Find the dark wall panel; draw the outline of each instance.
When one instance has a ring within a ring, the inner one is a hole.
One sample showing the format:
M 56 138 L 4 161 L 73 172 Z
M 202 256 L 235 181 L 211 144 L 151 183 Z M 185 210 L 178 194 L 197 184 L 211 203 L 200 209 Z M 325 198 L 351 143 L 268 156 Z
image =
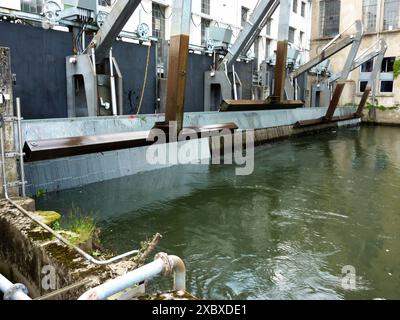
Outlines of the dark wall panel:
M 145 74 L 148 50 L 148 47 L 124 42 L 117 42 L 113 48 L 114 54 L 122 73 L 124 82 L 124 114 L 132 114 L 136 113 L 138 109 L 143 86 L 145 78 Z M 142 114 L 149 114 L 154 113 L 155 109 L 156 82 L 155 65 L 155 52 L 154 46 L 150 48 L 150 52 L 148 70 L 144 96 L 140 112 Z
M 188 68 L 186 92 L 185 101 L 185 111 L 190 112 L 197 112 L 204 111 L 204 72 L 209 69 L 209 68 L 212 63 L 212 57 L 205 55 L 194 54 L 190 54 L 189 57 Z
M 23 117 L 27 119 L 38 119 L 67 117 L 65 58 L 72 53 L 72 33 L 63 32 L 22 25 L 0 22 L 0 46 L 11 47 L 12 70 L 17 76 L 17 82 L 14 95 L 21 98 Z M 141 94 L 146 66 L 148 47 L 124 42 L 117 42 L 114 46 L 114 53 L 124 78 L 124 114 L 133 114 L 137 111 Z M 189 112 L 199 112 L 204 110 L 204 71 L 208 70 L 213 58 L 206 55 L 190 54 L 188 68 L 185 110 Z M 156 86 L 155 53 L 154 47 L 151 47 L 145 93 L 140 113 L 154 113 L 156 100 Z M 251 64 L 237 63 L 236 69 L 243 84 L 243 98 L 251 98 Z
M 12 71 L 17 77 L 17 82 L 14 92 L 14 96 L 22 98 L 21 99 L 23 117 L 29 119 L 67 117 L 67 112 L 66 91 L 65 68 L 65 57 L 71 52 L 72 42 L 72 34 L 50 30 L 8 23 L 0 23 L 0 46 L 10 47 L 11 51 Z
M 237 73 L 241 81 L 242 85 L 242 99 L 252 99 L 252 64 L 250 61 L 249 63 L 243 62 L 236 62 L 235 65 L 235 70 Z

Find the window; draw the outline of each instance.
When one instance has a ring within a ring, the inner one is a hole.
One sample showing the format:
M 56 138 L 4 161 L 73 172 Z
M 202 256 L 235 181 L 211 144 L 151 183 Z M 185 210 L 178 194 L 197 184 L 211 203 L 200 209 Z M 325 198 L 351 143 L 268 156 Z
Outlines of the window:
M 271 35 L 271 31 L 272 19 L 270 19 L 272 18 L 268 19 L 266 26 L 266 33 L 267 35 Z
M 367 88 L 368 81 L 360 81 L 359 84 L 359 92 L 361 92 L 361 93 L 365 92 L 366 86 Z
M 393 81 L 381 81 L 381 85 L 380 90 L 381 93 L 389 93 L 393 92 Z
M 265 56 L 266 59 L 269 59 L 270 55 L 271 41 L 272 40 L 266 39 L 266 43 Z
M 288 41 L 294 44 L 295 34 L 295 29 L 291 27 L 289 27 L 289 32 Z
M 305 2 L 301 2 L 301 16 L 304 17 L 305 17 L 306 8 L 306 4 Z
M 320 35 L 327 37 L 333 37 L 339 33 L 340 21 L 340 10 L 341 4 L 340 0 L 320 0 Z
M 210 26 L 211 21 L 207 19 L 202 18 L 201 21 L 201 44 L 202 46 L 206 46 L 207 39 L 206 38 L 206 31 Z
M 388 73 L 393 72 L 394 63 L 395 61 L 395 57 L 388 57 L 383 59 L 381 71 L 383 73 Z
M 400 4 L 400 0 L 385 0 L 384 3 L 384 14 L 383 29 L 386 30 L 391 30 L 399 28 L 399 18 Z
M 364 27 L 366 32 L 372 32 L 376 31 L 377 11 L 377 0 L 363 0 L 363 21 Z
M 210 15 L 210 0 L 201 0 L 201 12 L 204 14 Z
M 112 4 L 112 0 L 98 0 L 98 4 L 101 6 L 107 7 L 105 6 L 111 6 Z
M 293 4 L 292 2 L 293 6 L 293 12 L 296 13 L 297 13 L 297 10 L 298 4 L 297 0 L 293 0 Z
M 22 1 L 21 6 L 21 10 L 25 12 L 33 13 L 38 14 L 42 13 L 43 8 L 44 0 L 32 0 L 28 1 Z
M 300 46 L 303 47 L 304 45 L 304 35 L 305 33 L 301 31 L 300 32 Z
M 368 73 L 373 71 L 374 60 L 372 59 L 366 62 L 361 65 L 361 72 Z
M 249 9 L 245 7 L 242 7 L 241 10 L 241 26 L 244 27 L 248 19 L 248 17 Z
M 163 62 L 164 56 L 164 51 L 165 31 L 165 7 L 162 6 L 156 3 L 152 3 L 152 36 L 158 39 L 157 46 L 158 53 L 159 59 L 158 63 L 162 65 L 164 61 Z
M 162 6 L 156 3 L 152 3 L 152 36 L 158 39 L 165 40 L 165 7 Z

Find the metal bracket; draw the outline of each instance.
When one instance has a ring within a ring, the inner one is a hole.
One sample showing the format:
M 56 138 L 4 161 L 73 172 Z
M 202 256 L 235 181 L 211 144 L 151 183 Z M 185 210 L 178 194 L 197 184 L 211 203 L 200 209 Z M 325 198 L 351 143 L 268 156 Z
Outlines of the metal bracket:
M 173 274 L 173 261 L 171 261 L 167 253 L 159 253 L 155 255 L 155 260 L 160 259 L 163 261 L 164 265 L 163 276 L 169 276 Z
M 19 291 L 21 291 L 26 295 L 28 295 L 28 290 L 25 285 L 18 283 L 13 285 L 10 288 L 4 292 L 4 300 L 14 300 L 13 298 L 15 294 Z
M 15 182 L 11 182 L 7 183 L 7 187 L 12 187 L 10 188 L 16 187 L 23 186 L 21 185 L 26 185 L 27 183 L 27 181 L 22 182 L 20 181 L 13 181 Z
M 4 118 L 4 122 L 14 122 L 19 120 L 23 120 L 25 118 L 19 118 L 15 116 L 5 116 Z
M 8 158 L 13 158 L 23 156 L 25 156 L 25 153 L 11 152 L 7 152 L 6 154 L 5 152 L 5 157 Z

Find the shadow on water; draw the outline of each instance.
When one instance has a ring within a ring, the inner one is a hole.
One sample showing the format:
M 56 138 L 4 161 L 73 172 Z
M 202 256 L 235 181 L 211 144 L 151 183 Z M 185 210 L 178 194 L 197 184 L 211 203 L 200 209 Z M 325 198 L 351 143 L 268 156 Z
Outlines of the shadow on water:
M 57 210 L 67 215 L 73 203 L 85 211 L 92 211 L 103 230 L 104 244 L 119 252 L 136 248 L 139 242 L 157 232 L 164 235 L 158 250 L 181 256 L 185 260 L 188 270 L 188 289 L 200 298 L 227 299 L 347 299 L 400 298 L 400 272 L 398 268 L 400 261 L 400 203 L 397 198 L 400 187 L 400 130 L 396 128 L 376 128 L 365 127 L 334 131 L 318 135 L 292 139 L 288 141 L 258 148 L 255 154 L 255 171 L 250 177 L 236 176 L 233 166 L 182 166 L 165 169 L 58 193 L 49 194 L 38 201 L 37 208 Z M 356 268 L 356 289 L 344 290 L 342 268 L 348 264 Z

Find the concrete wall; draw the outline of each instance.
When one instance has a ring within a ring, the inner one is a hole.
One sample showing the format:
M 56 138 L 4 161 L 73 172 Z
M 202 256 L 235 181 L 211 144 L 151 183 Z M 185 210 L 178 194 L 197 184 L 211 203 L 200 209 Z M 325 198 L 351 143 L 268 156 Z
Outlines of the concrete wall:
M 48 190 L 48 192 L 78 187 L 97 182 L 109 180 L 136 174 L 142 172 L 155 170 L 172 166 L 171 164 L 159 165 L 150 164 L 147 160 L 146 153 L 149 147 L 145 147 L 100 153 L 46 161 L 42 161 L 25 164 L 26 179 L 28 183 L 27 190 L 28 194 L 35 194 L 38 189 Z M 73 136 L 105 134 L 119 132 L 150 130 L 156 121 L 161 121 L 161 116 L 151 115 L 144 119 L 124 117 L 112 118 L 66 119 L 38 121 L 23 121 L 23 134 L 25 140 L 35 140 Z M 323 117 L 326 112 L 326 108 L 316 108 L 312 109 L 304 109 L 230 113 L 185 113 L 185 125 L 189 126 L 235 122 L 241 130 L 262 129 L 290 126 L 298 121 Z M 207 162 L 211 157 L 208 138 L 191 141 L 188 148 L 192 150 L 200 150 L 199 154 L 191 154 L 194 163 L 203 159 Z M 292 129 L 280 132 L 274 130 L 266 135 L 259 134 L 261 143 L 266 141 L 269 135 L 274 139 L 284 137 L 295 133 Z M 354 112 L 356 108 L 339 108 L 335 115 L 347 115 Z M 360 121 L 355 119 L 354 124 Z M 185 142 L 179 142 L 180 146 Z

